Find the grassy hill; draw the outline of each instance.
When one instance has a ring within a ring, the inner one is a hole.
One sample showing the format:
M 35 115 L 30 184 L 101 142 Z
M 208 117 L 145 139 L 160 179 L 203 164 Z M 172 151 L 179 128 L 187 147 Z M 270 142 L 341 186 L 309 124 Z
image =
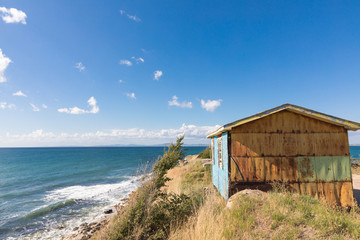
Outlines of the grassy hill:
M 145 179 L 142 186 L 132 194 L 127 205 L 118 210 L 118 214 L 111 220 L 110 224 L 92 237 L 92 239 L 205 239 L 334 239 L 360 239 L 360 209 L 356 207 L 350 210 L 338 208 L 333 208 L 311 197 L 290 193 L 279 186 L 275 186 L 274 191 L 266 193 L 258 191 L 243 191 L 231 197 L 231 206 L 225 202 L 211 183 L 211 170 L 209 165 L 204 166 L 203 161 L 192 156 L 187 157 L 187 161 L 181 161 L 181 139 L 158 160 L 153 173 Z

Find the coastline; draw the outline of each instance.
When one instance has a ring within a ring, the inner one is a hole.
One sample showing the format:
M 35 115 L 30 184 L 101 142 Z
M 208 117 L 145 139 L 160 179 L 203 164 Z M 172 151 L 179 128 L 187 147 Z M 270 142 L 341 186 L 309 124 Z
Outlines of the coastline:
M 188 194 L 193 191 L 204 194 L 204 202 L 190 217 L 168 233 L 169 239 L 220 239 L 230 233 L 233 237 L 244 236 L 253 236 L 263 238 L 267 236 L 274 239 L 284 236 L 291 236 L 298 239 L 316 239 L 326 235 L 337 237 L 338 232 L 332 228 L 333 224 L 338 221 L 346 223 L 352 220 L 355 227 L 359 224 L 358 213 L 341 209 L 336 209 L 316 199 L 310 197 L 279 190 L 265 193 L 260 191 L 246 190 L 240 192 L 231 197 L 228 205 L 211 185 L 210 170 L 208 166 L 210 159 L 202 159 L 195 157 L 198 155 L 189 155 L 176 166 L 168 170 L 166 176 L 170 179 L 160 190 L 165 194 Z M 76 233 L 62 238 L 64 240 L 107 239 L 111 234 L 118 233 L 116 213 L 113 208 L 113 213 L 108 215 L 104 218 L 99 218 L 99 221 L 88 223 L 82 223 Z M 271 216 L 279 213 L 278 209 L 288 212 L 294 211 L 291 206 L 296 206 L 296 211 L 301 214 L 296 215 L 288 214 L 284 217 L 300 219 L 302 225 L 289 225 L 287 220 L 279 222 Z M 322 218 L 328 225 L 324 228 L 304 215 L 308 209 L 315 213 L 312 218 Z M 133 197 L 145 190 L 140 186 L 131 193 L 140 192 L 133 195 L 129 193 L 129 201 L 123 201 L 122 206 L 131 206 Z M 351 228 L 347 228 L 343 234 L 348 239 L 358 239 L 358 232 L 354 232 Z M 353 174 L 354 189 L 360 191 L 360 175 Z M 236 227 L 241 223 L 247 223 L 254 227 L 243 229 Z M 285 201 L 291 203 L 290 207 L 284 204 Z M 237 224 L 233 225 L 236 220 Z
M 107 209 L 112 211 L 108 214 L 102 213 L 93 221 L 89 222 L 89 223 L 85 221 L 73 229 L 74 233 L 67 235 L 63 236 L 60 240 L 85 240 L 89 239 L 99 233 L 106 231 L 106 228 L 108 228 L 111 221 L 116 215 L 117 213 L 115 206 L 112 206 Z M 169 171 L 168 176 L 172 179 L 171 184 L 167 184 L 167 186 L 163 188 L 163 191 L 167 192 L 170 190 L 174 190 L 172 185 L 176 185 L 178 180 L 177 178 L 179 174 L 173 171 Z M 140 185 L 131 192 L 124 198 L 119 201 L 119 206 L 123 207 L 127 205 L 128 201 L 133 193 L 136 192 Z M 183 164 L 187 164 L 189 162 L 197 160 L 198 154 L 188 155 L 184 158 Z
M 117 213 L 116 208 L 115 206 L 108 206 L 104 211 L 97 216 L 94 220 L 90 221 L 85 221 L 80 224 L 72 229 L 73 233 L 71 234 L 65 234 L 67 235 L 61 237 L 61 240 L 84 240 L 89 239 L 98 232 L 107 226 L 113 217 L 115 217 Z M 117 205 L 121 206 L 125 206 L 129 198 L 129 197 L 136 189 L 134 191 L 130 192 L 127 196 L 122 199 L 121 199 Z
M 77 227 L 76 227 L 72 230 L 76 232 L 72 234 L 70 235 L 64 236 L 60 239 L 65 240 L 82 240 L 89 239 L 98 231 L 104 227 L 108 224 L 112 217 L 114 217 L 116 213 L 115 208 L 111 208 L 109 209 L 113 211 L 111 213 L 102 215 L 97 219 L 96 220 L 89 223 L 88 222 L 84 222 Z
M 153 162 L 164 153 L 164 147 L 154 148 L 88 148 L 37 149 L 33 150 L 25 149 L 14 149 L 6 150 L 7 154 L 0 162 L 5 164 L 4 170 L 10 174 L 0 176 L 0 182 L 7 184 L 1 193 L 2 210 L 0 214 L 0 239 L 21 239 L 25 240 L 32 239 L 50 239 L 59 240 L 65 237 L 78 233 L 78 227 L 84 223 L 102 222 L 102 217 L 108 216 L 103 212 L 128 197 L 131 192 L 137 189 L 140 184 L 139 180 L 139 170 L 148 162 Z M 202 148 L 188 148 L 188 154 L 194 154 L 200 152 Z M 24 162 L 24 157 L 29 160 Z M 17 169 L 14 173 L 11 169 Z

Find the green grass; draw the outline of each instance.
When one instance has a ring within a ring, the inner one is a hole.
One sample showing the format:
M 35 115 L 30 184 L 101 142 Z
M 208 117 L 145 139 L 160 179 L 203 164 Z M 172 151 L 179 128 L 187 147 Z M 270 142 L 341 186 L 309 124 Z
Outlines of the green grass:
M 178 176 L 181 181 L 179 194 L 170 193 L 166 194 L 161 189 L 168 180 L 166 176 L 167 171 L 177 165 L 177 163 L 183 156 L 181 139 L 168 150 L 156 163 L 151 178 L 143 183 L 130 198 L 128 205 L 121 210 L 109 231 L 100 239 L 169 239 L 204 239 L 205 235 L 207 240 L 214 239 L 360 239 L 360 207 L 354 207 L 350 210 L 342 208 L 333 208 L 316 199 L 309 196 L 289 193 L 282 185 L 274 185 L 275 190 L 261 195 L 252 194 L 238 194 L 232 198 L 232 208 L 225 207 L 225 202 L 211 184 L 211 167 L 202 165 L 201 161 L 192 161 L 176 170 L 182 174 Z
M 336 238 L 344 235 L 355 239 L 360 238 L 360 228 L 359 207 L 354 207 L 348 213 L 347 209 L 341 208 L 333 208 L 312 197 L 304 195 L 292 194 L 288 192 L 270 192 L 268 195 L 268 199 L 265 201 L 263 209 L 265 217 L 269 217 L 271 220 L 271 228 L 275 230 L 282 225 L 286 225 L 289 231 L 295 230 L 301 226 L 307 226 L 312 228 L 319 232 L 321 238 Z
M 212 148 L 208 147 L 198 155 L 199 158 L 206 159 L 210 159 L 211 157 L 211 149 Z
M 252 199 L 245 195 L 243 195 L 236 201 L 234 201 L 231 210 L 226 210 L 224 213 L 227 224 L 224 226 L 224 237 L 227 239 L 240 239 L 245 235 L 251 235 L 252 230 L 254 227 L 256 220 L 255 214 L 256 212 L 256 208 L 259 203 L 257 200 Z
M 131 197 L 126 206 L 119 211 L 115 222 L 106 236 L 101 238 L 114 240 L 123 239 L 127 240 L 138 239 L 167 239 L 170 229 L 183 224 L 203 202 L 204 198 L 204 193 L 199 191 L 188 194 L 167 194 L 160 190 L 169 179 L 166 176 L 167 171 L 177 165 L 179 161 L 184 158 L 184 151 L 182 148 L 182 143 L 183 137 L 180 137 L 175 144 L 171 144 L 163 156 L 158 159 L 154 166 L 151 177 L 141 185 Z M 197 173 L 204 175 L 203 170 L 199 167 Z
M 201 239 L 205 235 L 207 240 L 214 239 L 360 239 L 360 221 L 359 208 L 355 207 L 349 210 L 342 208 L 334 208 L 318 200 L 306 195 L 293 194 L 284 190 L 278 189 L 278 190 L 266 193 L 262 195 L 250 194 L 238 194 L 232 197 L 232 207 L 228 208 L 216 199 L 221 198 L 216 190 L 213 195 L 207 196 L 205 202 L 198 211 L 199 214 L 186 224 L 179 230 L 175 231 L 172 235 L 172 239 L 185 239 L 189 236 L 193 239 Z
M 193 162 L 189 163 L 191 168 L 190 169 L 190 170 L 183 175 L 180 187 L 180 191 L 186 193 L 197 192 L 201 192 L 204 188 L 205 187 L 211 187 L 212 180 L 211 175 L 211 166 L 208 165 L 204 167 L 200 161 L 195 161 L 197 162 Z
M 196 184 L 203 183 L 204 185 L 211 182 L 211 166 L 209 165 L 203 166 L 201 162 L 197 161 L 198 162 L 195 162 L 193 167 L 191 170 L 191 172 L 185 174 L 185 179 L 183 180 L 183 184 L 192 185 Z

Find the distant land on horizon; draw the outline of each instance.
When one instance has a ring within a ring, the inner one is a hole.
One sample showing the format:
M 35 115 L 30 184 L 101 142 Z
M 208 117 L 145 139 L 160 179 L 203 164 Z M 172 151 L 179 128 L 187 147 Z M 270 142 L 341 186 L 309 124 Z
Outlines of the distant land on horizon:
M 162 144 L 144 145 L 131 144 L 127 144 L 109 145 L 102 145 L 84 146 L 52 146 L 34 147 L 0 147 L 0 149 L 17 148 L 87 148 L 106 147 L 161 147 L 168 146 L 171 144 L 167 143 Z M 183 147 L 205 147 L 209 146 L 209 144 L 184 144 Z
M 0 147 L 0 149 L 17 148 L 87 148 L 106 147 L 160 147 L 169 146 L 169 143 L 165 143 L 163 144 L 158 144 L 146 145 L 128 144 L 108 145 L 103 145 L 83 146 L 52 146 L 34 147 Z M 210 145 L 208 144 L 185 144 L 182 146 L 187 147 L 206 147 Z M 360 144 L 349 144 L 349 146 L 360 146 Z

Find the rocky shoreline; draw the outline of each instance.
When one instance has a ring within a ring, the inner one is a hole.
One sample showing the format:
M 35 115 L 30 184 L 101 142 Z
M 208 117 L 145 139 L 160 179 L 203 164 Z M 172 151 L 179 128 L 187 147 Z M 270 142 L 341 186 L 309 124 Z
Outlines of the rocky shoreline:
M 120 201 L 120 203 L 113 207 L 108 209 L 103 212 L 103 216 L 97 220 L 89 223 L 85 222 L 72 230 L 77 232 L 70 235 L 62 237 L 61 240 L 87 240 L 91 238 L 94 234 L 98 232 L 102 229 L 107 226 L 113 216 L 117 213 L 117 209 L 122 207 L 127 204 L 129 200 L 136 191 L 136 190 L 131 192 L 128 196 Z M 187 155 L 183 161 L 179 164 L 186 165 L 189 161 L 193 161 L 196 160 L 198 155 Z M 210 161 L 210 159 L 201 159 L 203 165 L 208 165 Z
M 61 240 L 87 240 L 91 238 L 94 234 L 98 232 L 102 229 L 107 226 L 110 221 L 115 215 L 117 212 L 117 208 L 121 208 L 122 206 L 126 205 L 129 199 L 129 198 L 134 191 L 129 194 L 129 197 L 127 197 L 123 199 L 116 205 L 104 211 L 102 216 L 98 219 L 89 223 L 85 222 L 74 228 L 73 231 L 76 231 L 76 233 L 62 237 Z
M 115 208 L 112 208 L 105 211 L 104 212 L 105 215 L 100 218 L 96 221 L 90 222 L 91 223 L 85 222 L 83 223 L 79 226 L 74 228 L 73 231 L 76 231 L 76 233 L 66 236 L 62 237 L 62 240 L 86 240 L 91 238 L 95 233 L 108 224 L 110 220 L 114 215 L 116 213 Z

